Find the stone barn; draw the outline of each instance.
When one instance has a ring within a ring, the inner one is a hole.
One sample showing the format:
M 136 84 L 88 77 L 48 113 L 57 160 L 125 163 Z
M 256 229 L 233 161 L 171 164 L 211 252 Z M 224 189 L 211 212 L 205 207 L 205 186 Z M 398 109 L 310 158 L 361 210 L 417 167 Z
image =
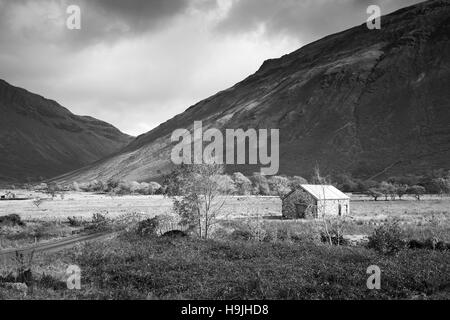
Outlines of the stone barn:
M 300 187 L 292 191 L 283 198 L 282 203 L 282 214 L 284 218 L 295 219 L 316 219 L 325 216 L 341 216 L 349 214 L 350 210 L 350 197 L 345 194 L 333 186 L 329 185 L 301 185 Z

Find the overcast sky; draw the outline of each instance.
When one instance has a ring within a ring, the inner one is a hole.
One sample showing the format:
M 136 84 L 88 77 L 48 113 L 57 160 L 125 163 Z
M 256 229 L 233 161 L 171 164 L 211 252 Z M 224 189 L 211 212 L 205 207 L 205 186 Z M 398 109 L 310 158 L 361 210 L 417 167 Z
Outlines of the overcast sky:
M 366 7 L 371 4 L 379 4 L 384 14 L 420 1 L 412 0 L 126 0 L 0 0 L 0 78 L 13 84 L 55 100 L 76 114 L 92 116 L 111 123 L 128 134 L 137 135 L 144 133 L 201 100 L 229 87 L 255 72 L 266 59 L 279 57 L 323 36 L 363 23 L 367 20 Z M 70 30 L 66 27 L 67 7 L 74 4 L 81 8 L 81 30 Z

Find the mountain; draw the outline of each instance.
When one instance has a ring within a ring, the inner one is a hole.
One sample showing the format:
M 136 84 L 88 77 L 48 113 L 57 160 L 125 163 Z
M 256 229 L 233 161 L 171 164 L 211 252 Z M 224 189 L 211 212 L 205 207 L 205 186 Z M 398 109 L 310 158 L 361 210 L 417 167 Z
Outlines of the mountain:
M 112 177 L 133 180 L 143 180 L 157 177 L 171 169 L 170 154 L 173 144 L 169 139 L 176 128 L 191 128 L 195 120 L 202 120 L 204 127 L 227 128 L 280 128 L 280 174 L 309 176 L 316 164 L 326 173 L 346 172 L 365 178 L 395 174 L 420 172 L 435 168 L 450 168 L 450 1 L 434 0 L 408 7 L 382 17 L 382 29 L 370 31 L 365 24 L 324 38 L 280 58 L 266 61 L 257 72 L 234 86 L 200 102 L 151 131 L 138 137 L 119 153 L 59 178 L 60 181 L 85 181 L 93 179 L 105 180 Z M 256 171 L 254 167 L 237 168 L 246 173 Z
M 81 167 L 112 154 L 122 148 L 133 139 L 109 124 L 90 117 L 80 116 L 75 115 L 54 101 L 49 100 L 20 88 L 15 87 L 0 79 L 0 182 L 11 182 L 34 181 L 43 178 L 49 178 Z

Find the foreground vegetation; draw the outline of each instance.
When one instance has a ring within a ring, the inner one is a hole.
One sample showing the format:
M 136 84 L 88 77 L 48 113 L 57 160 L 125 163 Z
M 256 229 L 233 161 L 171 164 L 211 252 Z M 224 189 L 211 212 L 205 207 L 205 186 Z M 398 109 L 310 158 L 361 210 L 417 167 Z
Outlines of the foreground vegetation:
M 0 268 L 0 298 L 53 299 L 450 299 L 450 250 L 431 246 L 420 249 L 408 249 L 408 235 L 395 224 L 382 224 L 372 232 L 369 243 L 356 246 L 340 245 L 328 245 L 321 236 L 323 229 L 319 222 L 286 224 L 281 221 L 246 220 L 223 221 L 216 227 L 209 240 L 203 240 L 193 237 L 178 237 L 160 236 L 147 226 L 156 226 L 144 220 L 108 240 L 89 243 L 55 253 L 43 254 L 4 261 Z M 69 265 L 78 265 L 81 270 L 81 290 L 68 290 L 66 283 L 66 270 Z M 381 290 L 367 290 L 367 268 L 373 264 L 381 268 Z M 25 294 L 1 284 L 20 281 L 25 282 L 28 288 Z M 23 278 L 24 270 L 29 270 L 30 276 Z
M 395 255 L 384 255 L 365 248 L 334 247 L 306 242 L 266 242 L 211 240 L 205 241 L 189 239 L 145 238 L 129 233 L 107 242 L 90 243 L 72 250 L 39 257 L 39 262 L 35 262 L 32 268 L 37 275 L 26 298 L 31 299 L 51 298 L 80 299 L 416 299 L 420 298 L 437 299 L 449 299 L 450 253 L 425 250 L 403 250 Z M 64 273 L 67 265 L 76 264 L 82 269 L 82 290 L 70 290 L 66 288 Z M 368 276 L 365 271 L 372 265 L 378 265 L 382 271 L 381 290 L 367 290 L 366 283 Z M 22 294 L 0 287 L 0 299 L 24 297 Z

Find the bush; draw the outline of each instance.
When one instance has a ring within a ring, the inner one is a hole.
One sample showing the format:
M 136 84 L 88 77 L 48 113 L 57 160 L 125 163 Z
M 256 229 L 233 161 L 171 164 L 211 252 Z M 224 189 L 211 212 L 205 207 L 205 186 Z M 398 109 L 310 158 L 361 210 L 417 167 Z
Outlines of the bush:
M 150 182 L 148 183 L 144 182 L 140 183 L 135 181 L 120 181 L 112 180 L 107 183 L 106 191 L 111 192 L 118 195 L 124 195 L 135 194 L 148 195 L 159 194 L 161 191 L 161 185 L 155 182 Z
M 386 182 L 382 182 L 379 187 L 378 190 L 380 192 L 384 195 L 386 202 L 388 199 L 389 196 L 392 200 L 395 200 L 396 193 L 396 189 L 394 185 L 390 183 Z
M 421 186 L 416 185 L 414 186 L 413 186 L 408 189 L 408 193 L 414 195 L 415 198 L 419 201 L 420 201 L 420 197 L 424 194 L 425 194 L 426 190 L 425 188 Z
M 98 213 L 94 213 L 92 217 L 91 224 L 85 229 L 96 231 L 102 231 L 106 229 L 110 221 L 107 217 L 108 212 L 100 212 Z
M 140 236 L 156 236 L 157 234 L 157 229 L 159 228 L 160 222 L 158 215 L 157 217 L 147 219 L 139 222 L 137 227 L 136 229 L 136 233 Z
M 334 183 L 333 183 L 336 187 L 344 192 L 355 192 L 358 188 L 358 184 L 356 180 L 354 179 L 349 175 L 345 174 L 337 174 L 339 175 L 334 176 L 332 180 L 333 180 Z
M 72 186 L 70 187 L 69 187 L 72 191 L 76 191 L 77 192 L 81 191 L 79 184 L 77 182 L 73 182 Z
M 261 218 L 257 217 L 259 218 L 253 219 L 251 219 L 246 222 L 246 227 L 247 231 L 251 234 L 251 239 L 255 241 L 261 242 L 266 240 L 268 233 L 265 227 L 264 223 Z
M 336 245 L 338 246 L 343 245 L 347 245 L 347 240 L 345 240 L 343 234 L 336 228 L 332 228 L 328 231 L 328 235 L 323 229 L 320 233 L 321 242 L 324 243 L 330 243 L 330 240 L 332 245 Z
M 289 186 L 290 182 L 288 178 L 281 176 L 273 176 L 268 179 L 268 183 L 271 191 L 272 191 L 272 195 L 282 197 L 289 193 L 291 190 Z
M 235 230 L 231 233 L 230 237 L 232 240 L 237 241 L 248 241 L 252 239 L 253 237 L 251 232 L 250 231 L 240 230 Z
M 11 215 L 4 216 L 0 216 L 0 226 L 25 226 L 25 223 L 22 221 L 20 216 L 16 214 L 9 214 Z
M 372 189 L 372 190 L 376 190 L 378 188 L 379 184 L 377 181 L 371 180 L 366 180 L 364 181 L 358 181 L 358 185 L 357 190 L 359 192 L 365 193 Z
M 253 187 L 253 194 L 256 195 L 260 195 L 265 196 L 270 195 L 271 191 L 266 177 L 258 173 L 256 173 L 249 179 L 252 181 Z
M 376 250 L 378 252 L 385 254 L 395 254 L 407 246 L 404 240 L 404 236 L 403 232 L 397 223 L 391 223 L 378 227 L 369 237 L 368 248 Z
M 66 282 L 57 279 L 52 276 L 51 275 L 43 274 L 40 279 L 38 279 L 36 284 L 35 285 L 42 288 L 57 290 L 63 290 L 67 289 L 67 286 Z
M 381 197 L 383 195 L 379 190 L 375 188 L 373 188 L 369 189 L 366 193 L 366 194 L 374 199 L 374 201 L 377 201 L 379 197 Z
M 406 194 L 408 190 L 408 186 L 406 185 L 402 185 L 396 184 L 395 187 L 395 191 L 397 195 L 399 198 L 400 199 Z
M 298 176 L 294 176 L 290 178 L 289 179 L 289 188 L 292 190 L 300 188 L 300 186 L 304 184 L 308 184 L 308 182 L 305 178 Z
M 239 195 L 247 195 L 251 193 L 252 189 L 252 182 L 245 176 L 241 173 L 237 172 L 233 174 L 232 178 L 235 184 L 237 190 L 236 190 Z
M 106 184 L 106 191 L 111 192 L 119 186 L 119 180 L 112 178 L 108 180 Z
M 82 225 L 82 220 L 74 216 L 72 217 L 67 217 L 68 223 L 70 226 L 77 227 Z
M 148 194 L 150 195 L 153 194 L 162 194 L 162 187 L 159 183 L 155 182 L 151 181 L 153 182 L 149 182 L 149 190 Z
M 218 190 L 221 194 L 225 194 L 227 195 L 231 194 L 235 194 L 237 190 L 236 187 L 235 183 L 232 178 L 229 175 L 223 174 L 219 175 L 218 175 L 214 178 L 215 184 L 216 182 L 218 186 Z

